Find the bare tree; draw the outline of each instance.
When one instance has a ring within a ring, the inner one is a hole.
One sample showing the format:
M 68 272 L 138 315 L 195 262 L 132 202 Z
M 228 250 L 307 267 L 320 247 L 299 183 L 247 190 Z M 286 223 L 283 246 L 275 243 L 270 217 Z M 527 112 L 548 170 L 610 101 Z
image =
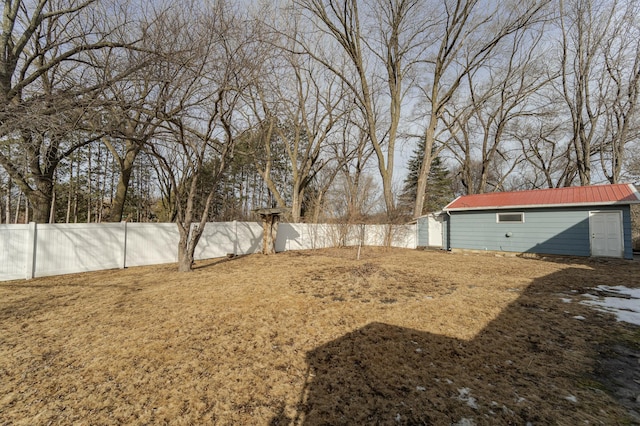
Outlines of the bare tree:
M 534 116 L 521 121 L 518 125 L 509 130 L 510 137 L 519 144 L 522 152 L 529 167 L 523 166 L 519 171 L 520 178 L 524 189 L 551 188 L 571 186 L 577 176 L 577 170 L 571 155 L 571 145 L 564 141 L 565 130 L 559 110 L 554 105 L 545 111 L 540 111 Z
M 182 54 L 167 59 L 165 66 L 178 73 L 170 83 L 178 88 L 171 91 L 173 97 L 167 102 L 168 108 L 163 115 L 163 132 L 147 144 L 148 150 L 158 161 L 164 177 L 163 181 L 170 185 L 164 192 L 174 193 L 176 220 L 180 236 L 178 248 L 179 271 L 191 271 L 196 247 L 204 230 L 216 190 L 216 186 L 225 172 L 228 164 L 233 155 L 237 138 L 241 132 L 237 127 L 239 122 L 234 118 L 240 108 L 241 95 L 253 79 L 260 53 L 248 28 L 240 24 L 238 12 L 222 0 L 203 8 L 197 7 L 195 3 L 182 11 L 189 25 L 176 28 L 173 38 L 185 48 Z M 202 187 L 207 169 L 211 175 L 207 176 L 207 186 Z M 212 163 L 214 168 L 205 168 Z M 179 109 L 169 105 L 180 105 Z
M 35 2 L 12 0 L 4 2 L 2 28 L 0 39 L 0 134 L 8 143 L 19 145 L 28 158 L 26 168 L 21 168 L 17 160 L 0 152 L 0 163 L 29 200 L 34 210 L 33 221 L 42 222 L 49 221 L 52 202 L 54 172 L 61 161 L 80 148 L 99 138 L 99 132 L 86 125 L 95 119 L 95 92 L 109 82 L 92 80 L 86 70 L 91 67 L 105 65 L 91 64 L 90 52 L 112 50 L 127 45 L 122 40 L 122 28 L 126 26 L 126 15 L 114 18 L 94 0 L 83 1 L 65 0 L 39 0 Z
M 428 116 L 423 138 L 425 149 L 421 168 L 418 178 L 416 200 L 414 208 L 414 218 L 422 213 L 427 182 L 432 159 L 434 144 L 436 140 L 436 131 L 446 106 L 457 92 L 466 78 L 485 64 L 499 45 L 515 32 L 524 30 L 540 19 L 543 10 L 548 1 L 536 2 L 510 2 L 508 6 L 503 3 L 494 3 L 475 0 L 444 1 L 444 10 L 442 14 L 442 27 L 435 31 L 439 40 L 435 45 L 437 49 L 426 61 L 430 65 L 429 80 L 423 90 L 428 106 Z
M 373 148 L 382 182 L 384 200 L 387 214 L 391 216 L 395 210 L 395 199 L 393 189 L 393 175 L 397 137 L 401 122 L 403 101 L 410 84 L 405 84 L 413 75 L 413 68 L 425 45 L 424 41 L 420 36 L 431 24 L 428 13 L 424 10 L 421 2 L 414 0 L 381 0 L 365 5 L 355 0 L 299 0 L 298 4 L 311 14 L 316 27 L 333 42 L 329 53 L 320 51 L 308 41 L 299 41 L 302 50 L 324 65 L 344 82 L 361 113 L 367 137 Z M 339 69 L 334 65 L 335 47 L 345 54 L 349 64 L 348 70 Z
M 332 159 L 327 149 L 328 143 L 345 113 L 345 95 L 344 84 L 317 64 L 299 55 L 290 53 L 286 49 L 278 55 L 279 67 L 274 66 L 269 79 L 264 79 L 256 91 L 258 102 L 254 104 L 256 115 L 263 115 L 264 131 L 259 140 L 262 145 L 260 152 L 265 154 L 256 164 L 264 180 L 275 197 L 280 207 L 285 207 L 290 201 L 291 219 L 295 222 L 300 221 L 303 203 L 307 190 L 317 175 Z M 279 189 L 272 177 L 272 168 L 275 150 L 283 151 L 286 159 L 290 180 L 286 188 Z
M 640 27 L 636 18 L 640 12 L 640 3 L 636 1 L 629 1 L 622 12 L 618 11 L 616 24 L 605 42 L 605 46 L 603 50 L 606 71 L 606 75 L 609 81 L 609 90 L 607 91 L 608 107 L 605 112 L 603 135 L 600 142 L 600 161 L 603 174 L 611 184 L 619 183 L 622 176 L 627 155 L 627 145 L 640 136 L 640 125 L 638 111 L 638 96 L 640 89 Z
M 561 38 L 560 65 L 561 77 L 558 83 L 558 91 L 562 94 L 565 106 L 572 126 L 569 136 L 580 185 L 590 185 L 592 178 L 592 160 L 599 150 L 598 144 L 604 136 L 601 132 L 601 127 L 619 127 L 615 123 L 602 124 L 610 113 L 620 119 L 629 112 L 628 108 L 635 109 L 633 99 L 622 99 L 619 91 L 625 89 L 627 83 L 617 79 L 622 78 L 620 63 L 614 64 L 616 44 L 613 40 L 620 31 L 621 18 L 618 10 L 625 5 L 620 1 L 604 2 L 596 2 L 592 0 L 559 0 L 559 23 Z M 613 102 L 618 104 L 617 112 L 612 108 L 609 93 L 616 93 Z M 624 129 L 627 125 L 621 123 L 619 129 L 610 131 L 626 133 Z M 630 87 L 632 98 L 635 90 L 632 83 Z M 624 38 L 628 34 L 618 34 L 617 38 Z M 624 47 L 619 53 L 628 53 Z
M 521 149 L 508 141 L 510 128 L 517 128 L 538 113 L 538 106 L 533 98 L 538 91 L 549 82 L 548 72 L 544 66 L 543 53 L 539 46 L 543 31 L 536 33 L 526 30 L 517 30 L 506 39 L 502 49 L 496 50 L 491 66 L 480 68 L 466 74 L 466 81 L 462 82 L 458 97 L 449 100 L 449 106 L 445 107 L 441 119 L 445 124 L 450 136 L 449 148 L 460 165 L 458 174 L 467 194 L 480 193 L 500 189 L 509 175 L 524 159 Z M 489 180 L 489 173 L 494 175 L 494 180 Z M 472 64 L 466 64 L 471 70 Z
M 108 220 L 114 222 L 119 222 L 122 218 L 130 181 L 136 160 L 143 147 L 155 134 L 164 117 L 170 117 L 178 113 L 183 106 L 179 103 L 171 102 L 179 93 L 180 87 L 173 82 L 182 78 L 180 67 L 166 67 L 176 58 L 182 57 L 185 49 L 192 49 L 175 42 L 174 36 L 180 27 L 189 25 L 189 21 L 174 10 L 185 6 L 173 4 L 167 8 L 149 10 L 144 18 L 144 34 L 136 48 L 123 51 L 110 67 L 96 69 L 101 79 L 115 82 L 104 88 L 103 95 L 102 121 L 109 137 L 102 138 L 102 142 L 107 146 L 120 171 L 115 196 L 111 205 Z M 137 69 L 121 81 L 115 78 L 131 67 Z

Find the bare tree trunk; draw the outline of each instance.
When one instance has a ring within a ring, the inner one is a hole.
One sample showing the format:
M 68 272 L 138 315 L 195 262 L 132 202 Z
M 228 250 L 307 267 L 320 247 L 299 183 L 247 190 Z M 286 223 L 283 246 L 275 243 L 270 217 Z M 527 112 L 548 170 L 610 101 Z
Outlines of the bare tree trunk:
M 432 155 L 433 151 L 433 147 L 435 140 L 435 135 L 438 119 L 436 111 L 439 107 L 432 103 L 432 112 L 430 115 L 429 123 L 424 135 L 425 149 L 423 155 L 422 162 L 417 181 L 416 197 L 413 214 L 414 218 L 421 217 L 423 213 L 426 194 L 428 177 L 433 159 Z
M 25 219 L 24 223 L 26 224 L 30 222 L 29 213 L 29 201 L 28 197 L 25 197 L 24 201 L 25 207 Z
M 56 203 L 56 196 L 55 187 L 52 193 L 52 198 L 51 202 L 50 215 L 48 222 L 48 223 L 54 224 L 56 220 L 55 212 L 56 214 L 56 207 L 55 209 Z
M 92 195 L 92 163 L 91 158 L 92 156 L 91 145 L 89 145 L 88 150 L 88 158 L 87 181 L 87 223 L 91 223 Z
M 36 180 L 36 190 L 31 193 L 32 206 L 33 210 L 33 216 L 32 220 L 37 223 L 48 223 L 50 216 L 50 210 L 52 205 L 53 191 L 53 183 L 49 180 L 40 178 Z
M 73 216 L 74 218 L 73 223 L 78 223 L 78 213 L 79 205 L 78 201 L 79 195 L 78 190 L 79 192 L 79 186 L 76 182 L 74 189 L 73 211 Z
M 14 224 L 17 224 L 18 222 L 20 206 L 21 202 L 22 192 L 19 192 L 18 194 L 18 198 L 16 204 L 15 214 L 14 219 Z
M 276 254 L 276 248 L 275 246 L 277 237 L 277 233 L 279 218 L 279 214 L 274 214 L 268 213 L 266 214 L 262 214 L 263 236 L 263 244 L 262 253 L 266 255 Z
M 8 177 L 5 205 L 5 223 L 9 224 L 10 222 L 11 224 L 11 188 L 12 180 Z
M 65 223 L 70 223 L 70 219 L 72 202 L 74 182 L 73 169 L 73 165 L 74 161 L 72 156 L 70 163 L 69 181 L 68 185 L 67 202 L 67 207 L 66 212 Z
M 120 175 L 117 186 L 114 200 L 112 204 L 109 219 L 110 222 L 121 222 L 126 201 L 128 188 L 135 164 L 135 161 L 141 149 L 140 145 L 132 142 L 126 142 L 127 150 L 125 156 L 121 159 L 120 166 Z
M 302 207 L 303 193 L 296 183 L 294 183 L 292 190 L 291 212 L 292 216 L 292 221 L 296 223 L 300 222 L 301 218 Z
M 189 250 L 189 236 L 190 230 L 186 228 L 180 224 L 178 224 L 179 234 L 180 235 L 178 247 L 178 272 L 191 272 L 194 261 L 193 256 L 193 252 Z

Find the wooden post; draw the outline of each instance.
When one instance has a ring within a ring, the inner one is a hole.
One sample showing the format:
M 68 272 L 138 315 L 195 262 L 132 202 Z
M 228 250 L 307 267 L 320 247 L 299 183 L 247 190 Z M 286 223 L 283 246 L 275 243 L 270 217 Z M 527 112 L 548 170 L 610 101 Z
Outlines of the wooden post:
M 275 250 L 277 236 L 277 232 L 280 215 L 283 211 L 283 209 L 272 208 L 270 209 L 258 209 L 254 211 L 261 216 L 263 229 L 263 244 L 262 253 L 267 255 L 276 253 L 276 248 Z
M 275 248 L 273 243 L 272 226 L 273 219 L 273 215 L 267 214 L 262 215 L 263 227 L 263 248 L 262 253 L 267 255 L 275 253 Z

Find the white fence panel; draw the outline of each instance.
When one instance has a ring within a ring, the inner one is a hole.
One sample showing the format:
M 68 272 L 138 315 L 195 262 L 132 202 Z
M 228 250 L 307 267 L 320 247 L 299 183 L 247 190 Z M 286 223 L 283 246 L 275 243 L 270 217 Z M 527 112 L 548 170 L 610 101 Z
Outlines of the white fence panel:
M 37 277 L 124 267 L 124 252 L 125 230 L 124 224 L 115 223 L 113 224 L 41 224 L 37 226 L 36 237 L 36 250 L 34 274 Z
M 301 234 L 303 232 L 301 224 L 287 223 L 279 223 L 276 237 L 275 248 L 276 252 L 281 252 L 291 250 L 303 250 L 303 240 Z
M 307 237 L 309 241 L 308 249 L 317 249 L 333 247 L 337 246 L 340 238 L 340 232 L 339 225 L 331 224 L 307 224 Z
M 0 280 L 6 280 L 125 267 L 177 262 L 177 249 L 179 238 L 178 226 L 173 223 L 61 224 L 32 224 L 26 225 L 0 225 Z M 292 224 L 280 223 L 276 243 L 276 251 L 315 249 L 348 245 L 358 245 L 383 246 L 391 238 L 391 245 L 398 247 L 416 248 L 416 225 L 396 225 L 389 231 L 389 225 Z M 262 247 L 262 226 L 254 222 L 228 222 L 224 223 L 207 223 L 195 254 L 196 260 L 224 256 L 228 253 L 247 254 L 259 252 Z
M 345 238 L 344 243 L 347 246 L 358 246 L 365 243 L 366 234 L 368 225 L 361 224 L 349 225 Z
M 197 260 L 222 257 L 229 253 L 235 253 L 236 247 L 236 227 L 234 222 L 222 222 L 214 223 L 212 222 L 205 225 L 204 230 L 194 254 L 194 258 Z
M 173 223 L 127 223 L 127 253 L 126 266 L 138 266 L 177 262 L 178 256 L 178 251 L 179 233 L 177 224 Z
M 281 223 L 278 228 L 278 232 L 276 240 L 276 251 L 280 252 L 292 250 L 305 250 L 325 247 L 327 236 L 327 225 L 292 223 Z
M 28 255 L 33 255 L 31 248 L 34 241 L 28 241 L 29 237 L 29 225 L 0 225 L 0 281 L 26 278 L 26 260 Z
M 341 233 L 347 232 L 347 228 L 342 229 L 341 225 L 321 224 L 281 223 L 279 226 L 276 241 L 276 251 L 279 252 L 293 250 L 306 250 L 333 247 L 340 245 L 344 238 Z
M 253 222 L 237 222 L 236 234 L 237 236 L 235 254 L 250 254 L 262 251 L 262 242 L 263 232 L 262 227 L 259 223 Z
M 388 225 L 366 225 L 365 234 L 363 245 L 368 246 L 385 246 L 385 240 L 388 230 Z
M 394 225 L 392 232 L 392 236 L 391 245 L 394 247 L 406 248 L 415 249 L 417 246 L 417 225 Z

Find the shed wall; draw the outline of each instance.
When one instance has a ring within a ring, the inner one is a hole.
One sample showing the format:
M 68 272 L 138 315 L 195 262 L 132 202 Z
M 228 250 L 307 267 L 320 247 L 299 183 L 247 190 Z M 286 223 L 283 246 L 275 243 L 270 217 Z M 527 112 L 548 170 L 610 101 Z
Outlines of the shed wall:
M 420 247 L 443 248 L 445 244 L 443 240 L 443 228 L 445 220 L 442 216 L 431 214 L 430 215 L 424 216 L 417 219 L 417 246 Z
M 429 244 L 429 234 L 428 217 L 421 217 L 417 219 L 417 236 L 418 240 L 417 245 L 419 247 L 427 247 Z
M 590 244 L 589 211 L 623 211 L 623 231 L 624 257 L 630 260 L 633 256 L 632 249 L 630 207 L 626 206 L 615 206 L 564 208 L 497 210 L 452 212 L 446 229 L 448 248 L 547 254 L 583 256 L 590 256 L 591 252 Z M 498 213 L 525 212 L 525 223 L 497 223 L 495 215 Z

